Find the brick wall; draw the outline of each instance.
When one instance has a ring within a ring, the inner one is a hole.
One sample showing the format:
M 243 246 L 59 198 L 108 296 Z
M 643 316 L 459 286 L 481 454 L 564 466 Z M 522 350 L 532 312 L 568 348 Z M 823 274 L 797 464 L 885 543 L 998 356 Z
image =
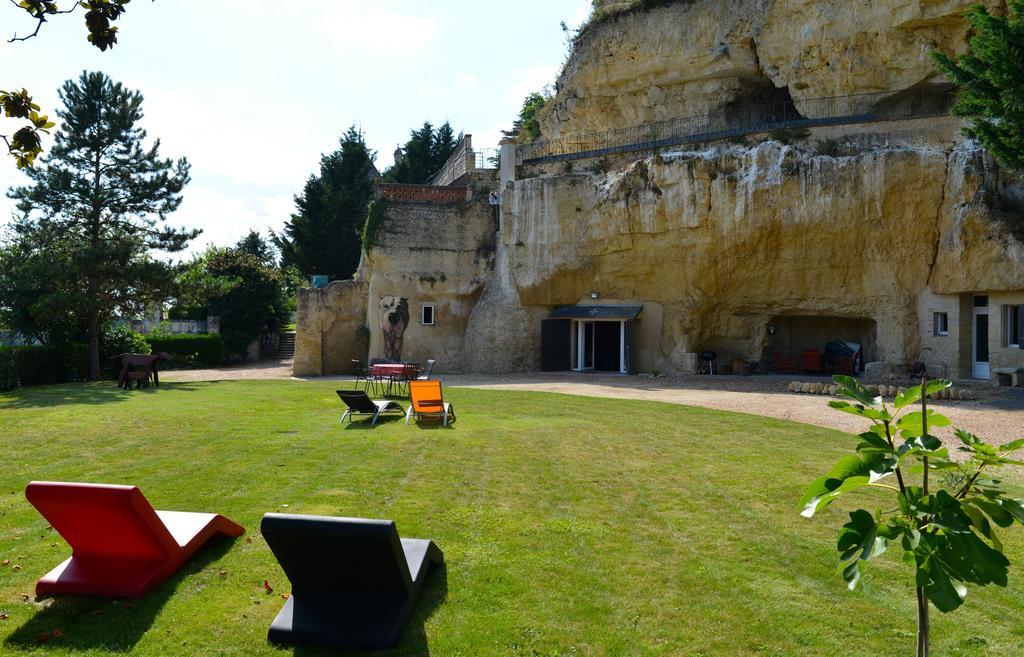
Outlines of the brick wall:
M 455 187 L 401 184 L 389 183 L 379 183 L 376 188 L 380 197 L 392 202 L 444 204 L 454 204 L 468 199 L 469 187 Z

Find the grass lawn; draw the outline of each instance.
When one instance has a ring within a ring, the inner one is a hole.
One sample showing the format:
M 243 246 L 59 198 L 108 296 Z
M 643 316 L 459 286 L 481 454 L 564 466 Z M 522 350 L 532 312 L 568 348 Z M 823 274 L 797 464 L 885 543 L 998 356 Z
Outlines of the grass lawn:
M 854 439 L 824 429 L 749 416 L 649 402 L 461 389 L 447 391 L 460 417 L 452 429 L 404 427 L 400 420 L 374 427 L 338 425 L 341 408 L 330 382 L 249 381 L 165 384 L 158 390 L 122 392 L 111 383 L 40 388 L 0 395 L 0 562 L 0 615 L 0 654 L 86 655 L 318 655 L 338 652 L 273 647 L 265 641 L 268 628 L 289 585 L 257 530 L 262 513 L 276 511 L 395 519 L 403 536 L 434 539 L 445 553 L 447 567 L 432 574 L 397 654 L 447 656 L 677 655 L 894 656 L 913 653 L 914 609 L 911 573 L 899 563 L 898 549 L 871 570 L 864 588 L 849 593 L 836 571 L 835 535 L 846 516 L 840 505 L 809 521 L 798 516 L 797 500 L 804 486 L 850 448 Z M 248 528 L 245 537 L 210 544 L 165 585 L 137 601 L 90 599 L 23 600 L 39 577 L 69 555 L 69 548 L 24 499 L 24 486 L 34 479 L 138 484 L 157 509 L 222 512 Z M 1012 566 L 1009 589 L 973 589 L 964 608 L 947 617 L 933 611 L 933 655 L 1024 655 L 1024 543 L 1019 532 L 1003 532 Z

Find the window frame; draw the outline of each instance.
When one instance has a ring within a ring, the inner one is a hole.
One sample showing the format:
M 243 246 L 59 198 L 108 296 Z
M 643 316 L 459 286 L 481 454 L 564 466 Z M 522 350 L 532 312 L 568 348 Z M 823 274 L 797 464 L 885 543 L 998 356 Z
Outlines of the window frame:
M 947 337 L 949 334 L 949 313 L 945 311 L 933 311 L 933 331 L 932 335 L 935 337 Z
M 1005 343 L 1007 348 L 1016 349 L 1021 349 L 1024 341 L 1024 305 L 1020 304 L 1005 304 L 1004 319 L 1006 332 Z
M 423 326 L 436 326 L 436 304 L 432 303 L 423 303 L 420 307 L 420 324 Z M 425 313 L 428 308 L 430 311 L 430 322 L 425 321 Z

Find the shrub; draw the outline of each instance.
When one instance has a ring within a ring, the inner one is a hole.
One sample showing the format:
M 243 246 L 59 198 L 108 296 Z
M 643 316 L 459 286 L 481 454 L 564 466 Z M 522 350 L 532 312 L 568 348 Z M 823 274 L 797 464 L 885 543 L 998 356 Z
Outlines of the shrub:
M 115 357 L 125 353 L 150 354 L 151 350 L 145 336 L 134 331 L 124 325 L 111 325 L 104 330 L 101 336 L 100 349 L 100 356 L 101 368 L 108 371 L 119 369 L 120 363 L 115 361 Z
M 377 199 L 370 203 L 361 238 L 363 251 L 368 254 L 376 244 L 377 245 L 382 233 L 385 223 L 389 220 L 388 211 L 388 203 L 386 199 Z
M 14 359 L 14 349 L 10 347 L 0 347 L 0 391 L 15 390 L 18 386 L 18 381 L 15 368 Z
M 38 345 L 14 347 L 0 347 L 0 390 L 12 390 L 19 387 L 54 384 L 86 379 L 88 344 L 71 344 L 69 345 Z
M 220 365 L 224 358 L 224 343 L 222 337 L 217 334 L 184 334 L 174 335 L 145 336 L 153 353 L 166 352 L 174 356 L 173 367 L 188 367 L 193 366 L 216 367 Z

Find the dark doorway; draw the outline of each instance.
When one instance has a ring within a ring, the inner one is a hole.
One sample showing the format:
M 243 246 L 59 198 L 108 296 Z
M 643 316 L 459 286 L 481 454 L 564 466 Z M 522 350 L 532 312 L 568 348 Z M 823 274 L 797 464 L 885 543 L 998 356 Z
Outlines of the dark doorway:
M 594 339 L 595 344 L 594 355 L 594 369 L 598 371 L 608 371 L 619 372 L 621 368 L 621 322 L 593 322 L 595 332 Z
M 572 333 L 571 335 L 572 321 L 567 319 L 543 319 L 541 330 L 541 371 L 561 371 L 570 369 L 572 365 L 570 360 Z

